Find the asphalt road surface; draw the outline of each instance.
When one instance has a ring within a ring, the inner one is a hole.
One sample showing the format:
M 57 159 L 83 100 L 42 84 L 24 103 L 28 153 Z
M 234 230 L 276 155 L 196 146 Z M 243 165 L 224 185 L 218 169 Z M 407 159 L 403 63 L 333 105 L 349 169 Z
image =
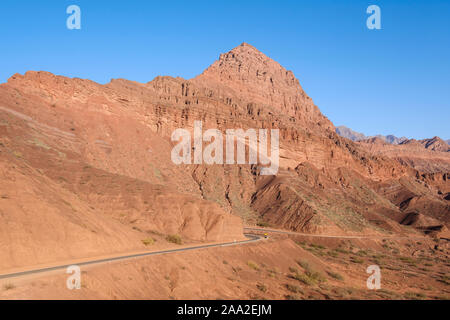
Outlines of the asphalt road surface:
M 145 253 L 134 254 L 102 259 L 93 260 L 71 264 L 59 265 L 56 266 L 43 268 L 14 273 L 0 275 L 0 279 L 14 278 L 24 276 L 31 275 L 65 269 L 72 265 L 82 266 L 106 263 L 116 261 L 124 260 L 149 256 L 156 255 L 175 253 L 179 252 L 196 250 L 208 248 L 241 245 L 250 243 L 262 240 L 263 238 L 257 235 L 251 234 L 245 234 L 248 240 L 230 242 L 215 244 L 202 245 L 190 247 L 149 252 Z

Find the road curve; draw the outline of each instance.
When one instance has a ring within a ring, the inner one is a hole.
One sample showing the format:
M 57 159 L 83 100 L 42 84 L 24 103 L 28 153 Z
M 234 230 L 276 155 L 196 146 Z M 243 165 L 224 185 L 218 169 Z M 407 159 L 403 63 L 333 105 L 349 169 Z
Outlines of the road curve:
M 248 233 L 244 235 L 249 239 L 246 240 L 222 243 L 202 245 L 190 247 L 149 252 L 140 253 L 101 259 L 92 260 L 70 264 L 59 265 L 51 267 L 42 268 L 7 274 L 0 274 L 0 280 L 9 278 L 13 278 L 30 275 L 65 269 L 72 265 L 82 266 L 106 263 L 111 262 L 156 255 L 166 254 L 203 249 L 208 248 L 241 245 L 262 240 L 264 238 L 258 235 Z M 426 237 L 397 237 L 377 235 L 362 236 L 340 235 L 324 235 L 300 233 L 291 231 L 250 227 L 244 227 L 244 230 L 251 231 L 256 231 L 268 233 L 274 233 L 296 235 L 320 238 L 358 239 L 418 239 L 429 239 Z
M 196 250 L 208 248 L 241 245 L 259 241 L 264 238 L 254 234 L 243 234 L 249 239 L 238 241 L 214 244 L 202 245 L 190 247 L 149 252 L 120 256 L 109 258 L 100 259 L 81 262 L 70 264 L 59 265 L 50 267 L 42 268 L 7 274 L 0 274 L 0 280 L 9 278 L 13 278 L 30 275 L 54 271 L 58 270 L 65 269 L 72 265 L 82 266 L 91 265 L 124 260 L 149 256 L 167 254 L 179 252 Z
M 425 236 L 421 237 L 408 237 L 394 236 L 372 235 L 362 236 L 354 235 L 356 236 L 348 235 L 327 235 L 313 234 L 301 233 L 292 231 L 288 231 L 276 229 L 271 229 L 251 227 L 244 227 L 244 230 L 251 231 L 256 231 L 270 233 L 288 234 L 320 238 L 328 238 L 351 239 L 381 239 L 404 240 L 408 240 L 406 239 L 417 240 L 428 239 L 430 238 Z

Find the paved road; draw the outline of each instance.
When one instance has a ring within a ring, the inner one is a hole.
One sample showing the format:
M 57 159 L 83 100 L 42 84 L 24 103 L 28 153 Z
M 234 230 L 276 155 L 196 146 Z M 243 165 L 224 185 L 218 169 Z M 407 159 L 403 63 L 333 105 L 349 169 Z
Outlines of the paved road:
M 282 230 L 251 227 L 244 227 L 244 230 L 251 231 L 257 231 L 269 233 L 275 233 L 295 235 L 306 236 L 310 237 L 323 238 L 328 238 L 351 239 L 382 239 L 403 240 L 407 239 L 416 240 L 431 239 L 425 236 L 419 237 L 410 237 L 392 236 L 374 235 L 362 236 L 340 235 L 331 235 L 309 234 Z
M 72 265 L 82 266 L 106 263 L 109 262 L 124 260 L 149 256 L 173 253 L 185 251 L 189 251 L 203 249 L 208 248 L 241 245 L 250 243 L 262 240 L 263 238 L 257 235 L 253 234 L 245 234 L 248 240 L 229 242 L 216 244 L 202 245 L 190 247 L 157 251 L 135 254 L 121 256 L 110 258 L 101 259 L 93 260 L 71 264 L 60 265 L 51 267 L 36 269 L 20 272 L 0 275 L 0 280 L 3 279 L 12 278 L 42 273 L 65 269 Z
M 182 248 L 157 251 L 135 254 L 121 256 L 87 261 L 71 264 L 60 265 L 51 267 L 36 269 L 20 272 L 0 275 L 0 280 L 3 279 L 12 278 L 48 272 L 65 269 L 72 265 L 82 266 L 106 263 L 116 261 L 127 260 L 127 259 L 144 257 L 148 256 L 165 254 L 196 250 L 208 248 L 241 245 L 262 240 L 263 238 L 255 234 L 245 234 L 248 240 L 239 241 L 215 244 L 204 245 Z M 426 237 L 399 237 L 374 235 L 370 236 L 328 235 L 308 234 L 282 230 L 271 229 L 251 227 L 244 227 L 244 230 L 251 231 L 257 231 L 267 233 L 273 233 L 297 235 L 312 237 L 323 238 L 357 239 L 430 239 Z

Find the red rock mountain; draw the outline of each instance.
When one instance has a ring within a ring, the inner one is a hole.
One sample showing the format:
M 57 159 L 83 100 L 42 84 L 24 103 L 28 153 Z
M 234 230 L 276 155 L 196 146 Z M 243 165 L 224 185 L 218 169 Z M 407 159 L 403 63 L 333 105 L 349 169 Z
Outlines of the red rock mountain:
M 378 138 L 374 138 L 358 141 L 359 144 L 373 154 L 391 158 L 423 172 L 431 173 L 440 172 L 450 172 L 450 148 L 443 140 L 438 137 L 433 137 L 435 138 L 420 140 L 408 139 L 396 145 L 389 144 Z
M 406 161 L 382 155 L 336 134 L 333 124 L 323 115 L 303 90 L 294 75 L 253 47 L 245 43 L 223 55 L 199 76 L 191 80 L 169 77 L 158 77 L 146 84 L 116 78 L 104 86 L 84 79 L 72 79 L 43 72 L 28 72 L 24 75 L 16 74 L 0 87 L 0 220 L 1 268 L 142 248 L 141 240 L 151 234 L 179 234 L 185 239 L 196 241 L 238 239 L 242 237 L 242 224 L 261 224 L 310 233 L 415 233 L 417 229 L 428 232 L 446 232 L 449 222 L 449 160 L 443 157 L 438 170 L 424 172 Z M 280 170 L 276 176 L 260 176 L 257 165 L 174 165 L 170 159 L 172 131 L 178 128 L 192 128 L 195 120 L 202 120 L 204 128 L 280 128 Z

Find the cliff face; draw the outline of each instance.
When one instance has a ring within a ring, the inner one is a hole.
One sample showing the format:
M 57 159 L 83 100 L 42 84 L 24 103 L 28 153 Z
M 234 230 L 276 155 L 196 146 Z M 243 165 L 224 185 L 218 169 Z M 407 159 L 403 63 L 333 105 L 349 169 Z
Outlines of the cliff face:
M 441 172 L 445 173 L 450 171 L 450 148 L 445 142 L 438 137 L 435 137 L 430 139 L 416 140 L 415 139 L 405 140 L 397 145 L 386 143 L 377 138 L 367 139 L 357 143 L 373 154 L 390 158 L 423 172 L 430 173 Z
M 179 233 L 184 237 L 197 240 L 220 240 L 242 238 L 242 222 L 268 224 L 298 231 L 340 233 L 404 231 L 400 226 L 408 213 L 397 199 L 405 195 L 433 199 L 434 206 L 425 207 L 417 199 L 414 209 L 444 226 L 448 221 L 435 214 L 436 210 L 448 210 L 448 179 L 434 180 L 411 167 L 408 163 L 384 157 L 336 134 L 333 124 L 323 115 L 306 94 L 293 74 L 248 44 L 244 44 L 224 54 L 200 75 L 192 80 L 160 76 L 145 84 L 119 79 L 102 86 L 89 80 L 71 79 L 44 72 L 28 72 L 24 75 L 14 75 L 7 83 L 0 85 L 0 157 L 4 182 L 0 186 L 6 198 L 0 201 L 1 242 L 13 251 L 14 241 L 7 240 L 25 234 L 46 234 L 45 239 L 35 244 L 67 246 L 66 239 L 81 239 L 85 242 L 110 244 L 94 245 L 92 251 L 109 251 L 113 248 L 129 248 L 143 236 L 142 232 Z M 276 177 L 260 176 L 258 165 L 175 165 L 169 157 L 174 143 L 170 141 L 171 133 L 178 128 L 192 129 L 195 120 L 202 120 L 204 129 L 275 128 L 280 129 L 280 168 Z M 34 229 L 31 216 L 38 221 L 61 221 L 56 225 L 42 223 L 38 232 Z M 65 227 L 69 221 L 78 221 L 77 229 Z M 23 201 L 28 201 L 30 206 L 18 206 Z M 23 234 L 11 231 L 12 225 Z M 19 176 L 22 182 L 15 184 Z

